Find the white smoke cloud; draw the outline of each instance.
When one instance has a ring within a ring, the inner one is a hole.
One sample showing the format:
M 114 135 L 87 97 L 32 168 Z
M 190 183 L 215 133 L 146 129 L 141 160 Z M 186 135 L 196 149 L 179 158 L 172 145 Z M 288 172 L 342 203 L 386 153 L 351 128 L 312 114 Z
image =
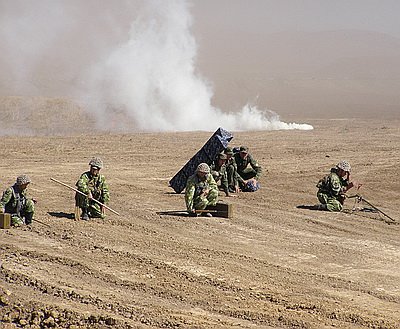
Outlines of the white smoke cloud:
M 240 110 L 231 109 L 228 113 L 210 105 L 213 93 L 210 83 L 196 71 L 197 46 L 191 31 L 192 21 L 189 2 L 182 0 L 152 0 L 111 2 L 89 0 L 85 2 L 75 0 L 65 1 L 43 0 L 39 2 L 31 0 L 16 0 L 3 6 L 5 10 L 0 16 L 2 26 L 0 37 L 7 43 L 5 60 L 0 66 L 7 66 L 8 76 L 14 83 L 0 81 L 0 85 L 30 95 L 54 95 L 73 98 L 97 116 L 100 128 L 107 130 L 116 129 L 150 131 L 180 131 L 201 130 L 212 131 L 219 127 L 234 130 L 312 129 L 311 125 L 281 122 L 278 115 L 269 111 L 263 111 L 254 106 L 246 105 Z

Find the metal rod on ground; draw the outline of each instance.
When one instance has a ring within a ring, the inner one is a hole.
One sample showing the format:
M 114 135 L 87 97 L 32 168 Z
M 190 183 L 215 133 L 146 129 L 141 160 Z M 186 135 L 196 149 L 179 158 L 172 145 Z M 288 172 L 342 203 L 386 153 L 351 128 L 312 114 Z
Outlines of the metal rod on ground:
M 364 198 L 360 195 L 356 194 L 357 195 L 350 196 L 347 198 L 353 198 L 355 197 L 359 199 L 360 201 L 364 201 L 366 203 L 374 209 L 382 214 L 391 220 L 391 221 L 396 222 L 396 220 L 392 218 L 388 215 L 375 206 L 369 202 Z
M 75 191 L 76 192 L 86 197 L 88 196 L 84 193 L 75 188 L 56 179 L 52 178 L 50 178 L 51 180 L 68 188 Z M 116 211 L 104 204 L 97 200 L 92 198 L 91 200 L 92 200 L 105 208 L 118 215 L 119 216 L 121 215 Z

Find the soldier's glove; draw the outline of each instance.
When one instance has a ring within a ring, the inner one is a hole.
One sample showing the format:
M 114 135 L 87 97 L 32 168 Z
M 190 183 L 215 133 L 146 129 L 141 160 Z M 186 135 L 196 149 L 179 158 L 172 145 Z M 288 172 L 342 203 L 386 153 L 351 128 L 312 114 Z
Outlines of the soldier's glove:
M 34 204 L 38 203 L 37 202 L 37 200 L 33 198 L 31 199 Z

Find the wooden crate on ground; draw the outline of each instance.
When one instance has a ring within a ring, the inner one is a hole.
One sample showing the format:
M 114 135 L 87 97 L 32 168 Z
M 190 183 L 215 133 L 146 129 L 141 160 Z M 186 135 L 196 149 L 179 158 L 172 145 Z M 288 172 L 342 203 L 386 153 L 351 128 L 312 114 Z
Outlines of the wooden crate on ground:
M 7 213 L 4 213 L 0 214 L 0 228 L 3 229 L 9 229 L 11 226 L 11 215 Z
M 210 210 L 214 210 L 217 211 L 212 213 L 212 214 L 214 217 L 233 218 L 233 205 L 231 204 L 219 202 L 214 206 L 207 206 L 206 210 L 207 209 Z

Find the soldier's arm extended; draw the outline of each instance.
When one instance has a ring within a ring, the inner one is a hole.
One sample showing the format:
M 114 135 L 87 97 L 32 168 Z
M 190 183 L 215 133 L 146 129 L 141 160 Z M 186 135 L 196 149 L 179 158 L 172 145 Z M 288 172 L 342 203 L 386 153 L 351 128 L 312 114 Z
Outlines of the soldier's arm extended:
M 209 175 L 207 181 L 209 188 L 210 191 L 212 189 L 218 192 L 218 187 L 216 182 L 212 176 L 213 175 Z
M 0 211 L 3 212 L 5 211 L 5 205 L 9 203 L 11 199 L 13 194 L 11 188 L 7 188 L 9 189 L 5 190 L 0 201 Z
M 186 186 L 185 193 L 185 200 L 187 211 L 190 212 L 194 209 L 193 206 L 193 201 L 196 187 L 194 183 L 192 181 L 188 181 Z
M 221 173 L 221 185 L 226 196 L 229 196 L 228 182 L 228 178 L 226 168 L 224 168 Z
M 109 202 L 110 198 L 109 187 L 107 182 L 106 181 L 104 176 L 102 176 L 102 202 L 107 204 Z
M 331 174 L 330 181 L 330 188 L 332 195 L 337 196 L 342 192 L 342 187 L 340 179 L 336 174 Z

